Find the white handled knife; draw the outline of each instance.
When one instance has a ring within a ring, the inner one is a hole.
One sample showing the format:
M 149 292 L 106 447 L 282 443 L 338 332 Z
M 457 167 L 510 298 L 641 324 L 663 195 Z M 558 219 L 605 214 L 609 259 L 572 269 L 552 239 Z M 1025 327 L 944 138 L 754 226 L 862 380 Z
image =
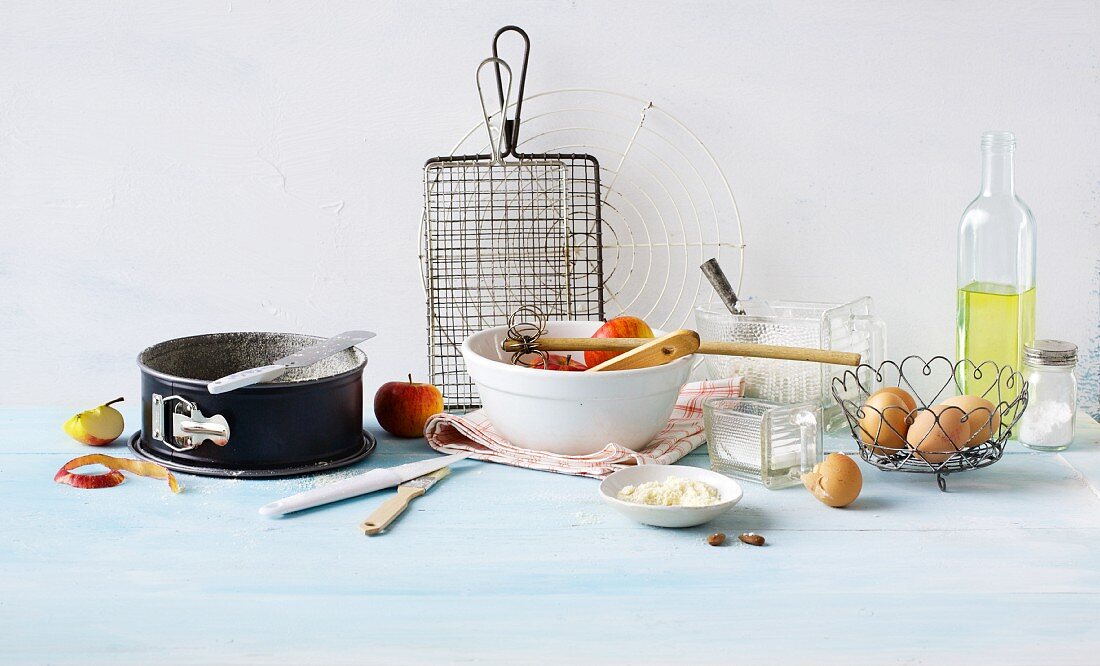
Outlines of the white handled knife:
M 433 472 L 470 456 L 465 452 L 387 468 L 381 468 L 297 494 L 268 504 L 260 508 L 259 513 L 266 516 L 278 516 L 305 509 L 392 487 Z
M 345 332 L 276 360 L 268 365 L 249 369 L 234 373 L 210 382 L 207 387 L 210 394 L 219 394 L 243 387 L 277 378 L 291 368 L 308 366 L 376 336 L 374 332 L 354 330 Z

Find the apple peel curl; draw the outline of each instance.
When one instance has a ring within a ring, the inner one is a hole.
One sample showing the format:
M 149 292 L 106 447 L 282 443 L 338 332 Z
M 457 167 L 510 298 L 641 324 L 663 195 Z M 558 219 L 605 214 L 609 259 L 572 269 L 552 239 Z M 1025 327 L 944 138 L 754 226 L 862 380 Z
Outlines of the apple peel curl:
M 167 480 L 169 487 L 173 493 L 179 493 L 181 489 L 174 475 L 163 466 L 155 463 L 101 454 L 90 454 L 75 458 L 64 464 L 54 477 L 55 482 L 69 485 L 75 488 L 93 489 L 113 487 L 121 484 L 125 479 L 122 470 L 145 477 Z M 76 473 L 71 471 L 81 467 L 98 464 L 108 468 L 109 472 L 96 474 Z

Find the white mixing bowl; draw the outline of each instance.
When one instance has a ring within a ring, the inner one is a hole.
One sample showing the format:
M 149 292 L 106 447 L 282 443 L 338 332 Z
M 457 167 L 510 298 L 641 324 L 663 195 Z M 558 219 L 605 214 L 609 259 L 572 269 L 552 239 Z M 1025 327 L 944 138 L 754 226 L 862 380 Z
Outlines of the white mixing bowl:
M 500 349 L 508 327 L 495 327 L 470 335 L 461 346 L 468 373 L 477 386 L 484 409 L 498 432 L 516 446 L 567 455 L 584 455 L 596 452 L 613 442 L 633 450 L 640 450 L 664 427 L 672 411 L 680 389 L 688 379 L 693 357 L 687 356 L 658 367 L 590 373 L 533 369 L 511 364 L 511 354 Z M 547 325 L 546 337 L 590 337 L 603 322 L 550 321 Z M 583 353 L 573 353 L 574 357 L 583 362 Z M 658 337 L 664 332 L 653 331 Z

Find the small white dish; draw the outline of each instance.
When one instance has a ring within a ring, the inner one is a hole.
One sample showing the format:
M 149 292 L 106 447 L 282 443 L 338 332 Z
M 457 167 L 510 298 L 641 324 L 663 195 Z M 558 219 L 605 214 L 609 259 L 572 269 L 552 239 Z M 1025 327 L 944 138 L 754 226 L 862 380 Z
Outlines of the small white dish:
M 680 465 L 640 465 L 619 470 L 606 477 L 600 484 L 599 491 L 603 501 L 627 517 L 640 523 L 662 527 L 688 527 L 700 525 L 714 519 L 734 506 L 743 497 L 742 487 L 736 481 L 716 472 L 707 469 Z M 708 484 L 718 491 L 721 501 L 717 504 L 706 506 L 662 506 L 638 504 L 617 499 L 618 494 L 625 486 L 633 486 L 652 481 L 665 481 L 670 475 Z

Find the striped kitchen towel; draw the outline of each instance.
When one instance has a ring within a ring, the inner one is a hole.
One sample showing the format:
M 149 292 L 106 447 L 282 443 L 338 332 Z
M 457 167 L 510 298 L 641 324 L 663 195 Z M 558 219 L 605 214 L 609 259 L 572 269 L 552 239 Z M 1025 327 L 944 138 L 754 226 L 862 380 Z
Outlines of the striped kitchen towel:
M 741 377 L 728 379 L 694 382 L 683 387 L 668 423 L 645 448 L 636 452 L 612 442 L 596 453 L 581 456 L 557 454 L 520 448 L 503 439 L 494 429 L 482 409 L 464 415 L 440 414 L 433 416 L 426 425 L 425 436 L 432 449 L 445 453 L 472 452 L 471 458 L 552 472 L 602 478 L 623 467 L 644 464 L 673 464 L 704 442 L 702 403 L 708 396 L 737 397 L 743 395 L 744 382 Z

